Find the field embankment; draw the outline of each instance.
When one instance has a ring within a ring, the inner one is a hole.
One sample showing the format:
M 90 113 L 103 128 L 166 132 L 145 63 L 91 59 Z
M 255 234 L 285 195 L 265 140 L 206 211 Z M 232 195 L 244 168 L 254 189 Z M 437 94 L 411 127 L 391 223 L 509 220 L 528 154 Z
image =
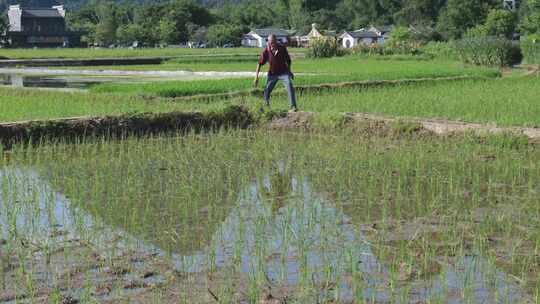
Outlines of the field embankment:
M 299 90 L 299 107 L 304 111 L 313 113 L 309 122 L 312 126 L 331 127 L 341 127 L 346 120 L 346 113 L 364 113 L 379 117 L 389 117 L 414 123 L 416 121 L 407 118 L 414 117 L 427 121 L 435 118 L 451 122 L 452 127 L 440 127 L 455 130 L 486 129 L 490 132 L 504 132 L 534 134 L 540 125 L 540 111 L 536 93 L 540 79 L 536 77 L 514 77 L 499 79 L 455 79 L 451 81 L 423 81 L 413 80 L 406 84 L 396 81 L 374 82 L 375 87 L 342 87 L 334 85 L 321 91 L 317 85 L 311 90 Z M 150 120 L 150 124 L 156 123 L 156 117 L 165 117 L 171 113 L 183 112 L 188 113 L 195 111 L 203 115 L 221 113 L 229 113 L 231 106 L 241 107 L 259 123 L 281 116 L 287 109 L 286 97 L 278 92 L 272 102 L 272 109 L 262 108 L 261 97 L 251 95 L 224 99 L 184 99 L 176 100 L 156 98 L 150 99 L 144 97 L 127 94 L 108 94 L 49 92 L 26 90 L 2 89 L 0 120 L 13 122 L 30 120 L 49 121 L 48 123 L 33 123 L 49 131 L 28 131 L 34 128 L 23 127 L 17 134 L 28 134 L 24 137 L 9 134 L 9 138 L 38 138 L 46 134 L 54 135 L 57 129 L 64 130 L 67 135 L 70 131 L 81 136 L 87 133 L 86 127 L 96 119 L 89 119 L 89 123 L 66 127 L 62 117 L 95 117 L 99 121 L 98 117 L 143 117 Z M 138 130 L 138 126 L 118 122 L 109 125 L 105 123 L 100 129 L 117 128 L 122 132 L 132 127 Z M 182 126 L 172 126 L 163 121 L 165 129 L 174 129 Z M 473 124 L 462 127 L 463 123 Z M 51 123 L 51 119 L 59 123 Z M 393 85 L 381 85 L 385 83 Z
M 126 114 L 118 116 L 88 117 L 82 117 L 48 120 L 7 123 L 0 123 L 0 142 L 5 148 L 17 143 L 38 143 L 45 140 L 58 139 L 66 140 L 79 139 L 90 136 L 107 137 L 120 137 L 132 135 L 145 135 L 169 132 L 198 132 L 204 130 L 213 130 L 230 127 L 237 128 L 246 128 L 253 123 L 253 116 L 242 107 L 232 106 L 220 112 L 208 112 L 204 113 L 190 112 L 147 113 L 133 114 Z

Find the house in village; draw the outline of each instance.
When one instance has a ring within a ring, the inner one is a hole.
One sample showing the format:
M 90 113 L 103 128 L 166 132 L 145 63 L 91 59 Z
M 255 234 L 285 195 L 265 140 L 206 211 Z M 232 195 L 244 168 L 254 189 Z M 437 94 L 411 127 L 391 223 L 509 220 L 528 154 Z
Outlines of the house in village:
M 392 28 L 389 26 L 385 26 L 379 27 L 371 26 L 365 30 L 365 28 L 354 31 L 346 31 L 339 37 L 342 42 L 342 48 L 352 48 L 359 44 L 368 45 L 379 44 L 383 44 L 390 36 Z
M 318 30 L 317 25 L 318 24 L 312 24 L 312 28 L 310 32 L 308 34 L 304 35 L 298 35 L 291 37 L 290 45 L 296 47 L 309 47 L 311 42 L 314 39 L 319 39 L 327 37 L 334 38 L 336 38 L 336 32 L 332 31 L 322 31 Z
M 76 46 L 80 44 L 80 36 L 76 33 L 67 31 L 66 27 L 65 18 L 66 12 L 63 6 L 55 6 L 48 8 L 39 8 L 23 7 L 19 5 L 11 5 L 8 10 L 9 28 L 7 35 L 7 39 L 11 46 L 18 47 L 55 47 Z
M 267 28 L 263 29 L 256 29 L 243 36 L 240 44 L 244 47 L 257 47 L 262 48 L 266 47 L 267 43 L 267 39 L 270 34 L 275 34 L 280 42 L 286 45 L 290 44 L 289 43 L 289 39 L 291 35 L 289 31 L 283 29 L 271 28 Z
M 384 25 L 386 26 L 370 26 L 368 29 L 368 31 L 375 32 L 378 36 L 377 43 L 382 44 L 389 38 L 392 30 L 392 26 Z
M 339 37 L 342 42 L 342 48 L 352 48 L 360 44 L 371 45 L 377 43 L 379 36 L 374 32 L 363 29 L 344 33 Z

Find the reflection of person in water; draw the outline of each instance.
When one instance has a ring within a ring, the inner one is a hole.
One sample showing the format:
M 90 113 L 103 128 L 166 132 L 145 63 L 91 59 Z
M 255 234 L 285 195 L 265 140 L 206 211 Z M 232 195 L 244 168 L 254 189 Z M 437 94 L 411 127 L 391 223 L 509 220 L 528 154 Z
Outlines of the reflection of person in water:
M 292 175 L 290 174 L 290 170 L 279 168 L 275 168 L 269 176 L 269 183 L 270 189 L 264 186 L 263 198 L 271 203 L 271 207 L 272 215 L 277 215 L 278 211 L 286 205 L 286 201 L 292 192 Z

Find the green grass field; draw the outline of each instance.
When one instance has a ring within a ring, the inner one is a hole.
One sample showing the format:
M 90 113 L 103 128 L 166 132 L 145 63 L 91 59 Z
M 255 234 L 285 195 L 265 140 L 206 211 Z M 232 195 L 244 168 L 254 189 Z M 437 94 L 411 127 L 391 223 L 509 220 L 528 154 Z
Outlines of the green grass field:
M 145 48 L 135 49 L 121 48 L 117 49 L 99 48 L 77 48 L 55 49 L 51 48 L 37 49 L 11 49 L 5 48 L 0 50 L 0 57 L 4 57 L 10 59 L 56 58 L 90 59 L 95 58 L 123 58 L 146 57 L 171 57 L 191 55 L 208 55 L 231 54 L 245 53 L 252 54 L 256 54 L 261 50 L 254 48 L 245 48 L 203 49 L 177 48 Z M 291 49 L 295 52 L 303 52 L 303 49 Z
M 434 117 L 473 122 L 494 123 L 505 126 L 540 126 L 540 107 L 535 93 L 540 85 L 540 77 L 523 78 L 511 78 L 473 81 L 469 80 L 447 81 L 436 83 L 417 84 L 367 89 L 339 89 L 325 92 L 300 94 L 298 97 L 300 109 L 317 113 L 317 118 L 328 124 L 338 119 L 346 112 L 357 112 L 380 113 L 398 116 Z M 248 107 L 257 113 L 262 104 L 262 99 L 257 97 L 243 97 L 226 100 L 222 99 L 207 101 L 172 101 L 157 99 L 147 99 L 135 95 L 123 94 L 68 93 L 60 92 L 7 89 L 0 89 L 0 121 L 59 118 L 63 117 L 111 115 L 136 112 L 162 112 L 182 110 L 211 111 L 218 111 L 231 104 L 240 104 Z M 289 107 L 286 97 L 278 88 L 272 102 L 272 110 L 285 110 Z
M 493 69 L 466 67 L 454 62 L 436 61 L 402 61 L 397 62 L 371 59 L 361 59 L 354 57 L 344 57 L 340 58 L 313 60 L 315 59 L 301 59 L 294 62 L 293 71 L 298 75 L 295 80 L 296 85 L 315 85 L 325 83 L 331 83 L 374 80 L 391 80 L 417 78 L 427 78 L 461 76 L 496 77 L 500 73 Z M 248 90 L 252 88 L 252 78 L 236 79 L 160 82 L 144 84 L 104 84 L 93 87 L 90 91 L 100 93 L 129 93 L 141 95 L 150 95 L 164 97 L 176 97 L 203 94 L 213 94 Z M 255 59 L 252 63 L 243 62 L 215 63 L 173 64 L 169 63 L 164 65 L 169 67 L 174 66 L 174 70 L 207 71 L 254 71 L 256 63 Z M 399 63 L 399 68 L 395 66 Z
M 464 80 L 373 89 L 360 91 L 352 90 L 346 90 L 316 94 L 307 94 L 299 98 L 299 107 L 306 111 L 312 111 L 328 117 L 339 117 L 341 113 L 352 112 L 378 113 L 396 116 L 402 116 L 432 118 L 441 118 L 471 122 L 492 123 L 505 126 L 523 126 L 540 127 L 540 105 L 538 96 L 535 92 L 540 92 L 540 77 L 535 77 L 522 78 L 497 79 L 485 80 Z M 286 109 L 288 104 L 285 96 L 280 96 L 272 105 L 277 108 Z

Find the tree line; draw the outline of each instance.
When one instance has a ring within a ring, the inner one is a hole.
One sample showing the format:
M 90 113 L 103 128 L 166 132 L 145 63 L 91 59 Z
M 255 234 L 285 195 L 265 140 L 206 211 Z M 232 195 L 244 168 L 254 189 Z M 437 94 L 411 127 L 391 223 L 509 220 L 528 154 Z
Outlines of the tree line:
M 473 29 L 477 31 L 486 31 L 487 27 L 481 28 L 487 23 L 496 28 L 503 27 L 506 34 L 518 31 L 524 34 L 538 33 L 540 26 L 540 0 L 521 0 L 519 8 L 514 11 L 504 10 L 502 0 L 302 0 L 258 0 L 242 1 L 220 0 L 173 0 L 165 2 L 93 1 L 73 10 L 68 11 L 67 21 L 69 28 L 83 33 L 83 41 L 92 45 L 130 44 L 135 41 L 148 46 L 163 44 L 178 44 L 190 41 L 202 41 L 218 46 L 228 43 L 239 44 L 242 34 L 253 28 L 270 27 L 277 27 L 295 30 L 299 33 L 308 33 L 312 23 L 317 23 L 321 29 L 340 31 L 353 30 L 371 25 L 390 25 L 413 26 L 426 35 L 427 40 L 453 40 L 461 38 Z

